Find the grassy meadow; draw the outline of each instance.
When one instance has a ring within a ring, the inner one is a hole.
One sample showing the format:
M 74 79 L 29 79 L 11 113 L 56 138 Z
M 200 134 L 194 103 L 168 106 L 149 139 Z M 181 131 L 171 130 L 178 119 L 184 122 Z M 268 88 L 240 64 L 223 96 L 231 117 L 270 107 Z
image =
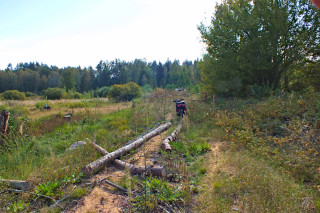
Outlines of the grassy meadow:
M 2 102 L 1 109 L 10 110 L 9 134 L 2 139 L 0 158 L 0 177 L 4 179 L 17 179 L 30 181 L 32 185 L 31 193 L 14 193 L 5 191 L 8 187 L 2 182 L 0 186 L 0 212 L 61 212 L 65 206 L 49 208 L 54 202 L 37 194 L 48 196 L 57 200 L 68 196 L 67 201 L 76 200 L 89 193 L 92 187 L 83 185 L 86 178 L 81 171 L 84 165 L 101 156 L 90 146 L 85 146 L 73 151 L 65 151 L 74 142 L 82 140 L 94 141 L 110 152 L 119 148 L 132 139 L 153 127 L 159 122 L 169 121 L 173 123 L 172 131 L 179 122 L 183 122 L 183 128 L 177 140 L 171 143 L 173 150 L 169 153 L 161 151 L 158 161 L 167 167 L 169 176 L 163 179 L 154 177 L 126 177 L 117 184 L 131 190 L 138 190 L 140 193 L 131 198 L 125 212 L 164 212 L 168 211 L 185 212 L 316 212 L 320 210 L 319 181 L 319 146 L 320 104 L 319 93 L 284 94 L 263 99 L 218 99 L 217 104 L 194 101 L 199 97 L 184 97 L 188 108 L 188 115 L 181 119 L 176 118 L 174 103 L 169 101 L 178 97 L 175 92 L 160 90 L 156 90 L 149 96 L 135 100 L 130 103 L 113 103 L 105 99 L 97 99 L 70 101 L 66 100 L 50 102 L 51 110 L 40 109 L 47 101 Z M 72 120 L 67 120 L 62 117 L 68 112 L 73 112 Z

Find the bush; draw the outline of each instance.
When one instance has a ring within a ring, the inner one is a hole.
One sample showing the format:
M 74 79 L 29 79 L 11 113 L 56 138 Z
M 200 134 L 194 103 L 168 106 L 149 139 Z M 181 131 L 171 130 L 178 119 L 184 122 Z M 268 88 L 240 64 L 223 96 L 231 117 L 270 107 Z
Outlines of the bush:
M 82 95 L 80 94 L 82 93 L 76 92 L 73 93 L 73 98 L 76 99 L 80 99 Z
M 26 98 L 25 94 L 22 92 L 20 92 L 16 90 L 8 90 L 3 93 L 2 94 L 2 98 L 5 100 L 25 100 Z
M 154 90 L 153 89 L 150 84 L 147 84 L 142 87 L 142 91 L 145 95 L 145 93 L 150 93 Z
M 109 95 L 114 99 L 117 101 L 129 101 L 142 95 L 142 91 L 140 86 L 135 83 L 131 82 L 121 85 L 114 85 L 111 87 Z
M 94 93 L 94 97 L 106 97 L 108 96 L 110 91 L 110 87 L 104 87 L 97 89 Z
M 37 94 L 30 92 L 26 92 L 25 95 L 27 97 L 36 97 L 37 95 Z
M 61 99 L 63 96 L 63 91 L 64 93 L 63 89 L 59 88 L 48 88 L 48 89 L 44 91 L 44 96 L 48 97 L 46 98 L 52 100 L 58 99 Z

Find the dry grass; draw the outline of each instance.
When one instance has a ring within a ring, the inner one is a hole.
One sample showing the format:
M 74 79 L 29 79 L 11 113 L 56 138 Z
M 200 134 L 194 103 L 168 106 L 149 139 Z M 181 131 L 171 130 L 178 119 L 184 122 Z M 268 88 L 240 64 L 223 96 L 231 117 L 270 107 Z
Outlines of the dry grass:
M 85 112 L 90 113 L 100 113 L 105 114 L 119 110 L 120 110 L 131 107 L 131 103 L 127 102 L 128 103 L 119 103 L 109 104 L 105 106 L 101 107 L 96 107 L 76 108 L 72 109 L 66 107 L 54 108 L 50 110 L 40 110 L 36 109 L 30 112 L 30 118 L 33 119 L 37 119 L 54 115 L 60 114 L 65 114 L 69 112 L 76 113 L 81 113 Z
M 30 99 L 28 100 L 0 100 L 0 105 L 9 105 L 7 106 L 19 105 L 34 106 L 37 102 L 44 101 L 46 100 L 42 99 Z M 48 104 L 50 105 L 62 103 L 73 103 L 85 101 L 90 99 L 62 99 L 60 100 L 47 100 Z M 107 98 L 99 98 L 99 100 L 105 101 L 109 101 L 108 100 Z
M 0 101 L 0 106 L 6 106 L 9 108 L 15 108 L 19 107 L 25 109 L 25 114 L 20 116 L 27 116 L 31 119 L 38 119 L 46 117 L 49 117 L 53 115 L 63 115 L 69 112 L 76 113 L 81 113 L 85 112 L 92 113 L 100 113 L 105 114 L 119 110 L 131 107 L 132 103 L 131 102 L 117 103 L 110 103 L 107 98 L 100 98 L 98 99 L 75 99 L 49 100 L 45 101 L 40 99 L 36 99 L 20 101 L 16 100 L 4 101 Z M 106 103 L 95 107 L 97 106 L 81 107 L 82 106 L 76 107 L 66 107 L 70 104 L 75 103 L 91 102 L 96 100 L 102 103 Z M 37 109 L 36 106 L 37 103 L 41 103 L 44 105 L 45 102 L 50 106 L 52 106 L 51 110 Z

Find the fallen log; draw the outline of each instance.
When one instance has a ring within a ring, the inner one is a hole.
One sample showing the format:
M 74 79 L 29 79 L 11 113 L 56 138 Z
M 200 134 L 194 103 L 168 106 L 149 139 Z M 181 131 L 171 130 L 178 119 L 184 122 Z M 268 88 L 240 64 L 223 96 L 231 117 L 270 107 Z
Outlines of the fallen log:
M 121 169 L 126 169 L 133 175 L 137 175 L 135 174 L 142 175 L 151 175 L 161 177 L 165 177 L 166 175 L 166 170 L 164 166 L 160 166 L 158 165 L 154 166 L 150 166 L 144 167 L 134 165 L 118 159 L 115 159 L 113 162 L 115 166 Z M 105 155 L 109 154 L 107 151 L 100 146 L 94 143 L 90 143 L 92 146 L 102 154 L 105 156 Z
M 162 147 L 167 151 L 171 151 L 172 149 L 170 144 L 168 143 L 175 140 L 176 140 L 177 135 L 178 135 L 182 128 L 182 124 L 179 124 L 177 128 L 166 138 L 164 139 L 162 143 Z
M 31 188 L 30 182 L 26 181 L 18 180 L 12 180 L 4 179 L 0 179 L 1 183 L 2 182 L 8 183 L 9 186 L 14 189 L 18 189 L 24 191 L 25 191 Z
M 0 133 L 6 134 L 7 132 L 7 128 L 10 115 L 10 112 L 9 112 L 5 110 L 3 110 L 0 114 Z
M 98 170 L 104 165 L 114 160 L 124 154 L 130 151 L 139 147 L 145 142 L 166 130 L 171 126 L 170 122 L 167 123 L 159 126 L 159 127 L 147 134 L 133 142 L 132 143 L 104 156 L 93 162 L 85 166 L 83 170 L 84 174 L 88 175 Z

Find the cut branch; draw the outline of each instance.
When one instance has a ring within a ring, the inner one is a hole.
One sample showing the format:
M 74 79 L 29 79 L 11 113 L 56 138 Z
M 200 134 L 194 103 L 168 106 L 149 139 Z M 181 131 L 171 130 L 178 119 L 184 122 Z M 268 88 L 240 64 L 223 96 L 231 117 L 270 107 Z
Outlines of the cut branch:
M 122 191 L 126 193 L 128 193 L 127 189 L 124 188 L 106 179 L 104 179 L 104 182 Z
M 168 143 L 175 140 L 176 140 L 177 136 L 181 130 L 182 128 L 182 124 L 179 124 L 178 126 L 168 137 L 164 139 L 162 143 L 162 147 L 167 151 L 171 151 L 172 149 L 170 144 Z
M 165 177 L 166 175 L 166 171 L 165 167 L 161 166 L 152 166 L 142 167 L 134 165 L 118 159 L 115 159 L 113 162 L 115 166 L 121 169 L 126 169 L 133 175 L 137 175 L 135 174 L 141 175 L 143 174 L 148 175 L 152 174 L 154 176 Z M 107 151 L 98 145 L 94 143 L 90 143 L 91 145 L 103 155 L 105 155 L 109 154 Z
M 95 161 L 85 166 L 83 170 L 83 172 L 87 175 L 91 174 L 95 172 L 105 165 L 128 152 L 139 147 L 144 143 L 155 136 L 160 134 L 166 130 L 172 125 L 169 121 L 168 123 L 161 125 L 157 128 L 149 133 L 138 139 L 130 144 L 119 149 L 102 157 Z

